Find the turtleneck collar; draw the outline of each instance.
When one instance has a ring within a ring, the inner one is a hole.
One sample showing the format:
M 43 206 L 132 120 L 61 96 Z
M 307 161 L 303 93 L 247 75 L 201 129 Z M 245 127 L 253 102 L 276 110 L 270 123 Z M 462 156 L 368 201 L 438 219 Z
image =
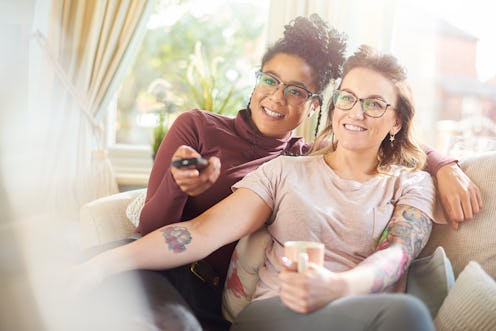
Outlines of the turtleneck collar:
M 251 114 L 249 109 L 241 109 L 234 120 L 234 127 L 239 136 L 248 141 L 253 145 L 255 145 L 259 148 L 266 151 L 283 151 L 287 147 L 288 143 L 292 138 L 292 135 L 282 139 L 267 137 L 261 134 L 254 126 L 251 122 Z

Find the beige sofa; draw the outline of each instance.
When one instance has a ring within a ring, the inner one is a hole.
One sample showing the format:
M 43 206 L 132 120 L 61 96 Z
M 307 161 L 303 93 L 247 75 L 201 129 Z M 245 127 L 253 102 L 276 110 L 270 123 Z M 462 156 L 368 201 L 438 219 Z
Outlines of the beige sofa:
M 422 282 L 419 297 L 428 304 L 438 330 L 496 330 L 496 155 L 495 151 L 472 157 L 467 157 L 461 160 L 461 166 L 468 175 L 481 189 L 484 208 L 473 220 L 465 223 L 456 231 L 447 225 L 435 225 L 430 239 L 415 267 L 409 274 L 411 286 L 415 287 L 416 281 Z M 140 206 L 144 198 L 144 189 L 120 193 L 94 201 L 83 206 L 80 213 L 81 229 L 81 248 L 88 248 L 132 236 Z M 237 247 L 240 257 L 247 251 L 252 251 L 251 256 L 246 257 L 241 267 L 245 272 L 247 287 L 253 286 L 250 282 L 256 281 L 256 270 L 262 255 L 253 256 L 255 250 L 245 247 L 264 246 L 267 242 L 267 238 L 263 233 L 251 238 L 244 238 Z M 234 313 L 245 304 L 229 295 L 227 292 L 224 297 L 229 310 L 235 306 Z M 453 285 L 449 278 L 449 266 L 443 261 L 444 251 L 451 262 L 456 280 Z M 432 296 L 438 296 L 432 304 Z M 439 206 L 437 213 L 443 213 Z M 444 250 L 436 250 L 440 245 Z M 443 287 L 449 289 L 444 292 Z

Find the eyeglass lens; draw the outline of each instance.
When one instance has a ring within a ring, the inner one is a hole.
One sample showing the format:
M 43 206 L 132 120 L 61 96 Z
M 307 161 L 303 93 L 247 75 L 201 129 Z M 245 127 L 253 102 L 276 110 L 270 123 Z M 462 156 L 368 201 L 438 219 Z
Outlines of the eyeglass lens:
M 383 115 L 387 109 L 389 105 L 385 102 L 379 99 L 371 98 L 366 98 L 360 99 L 350 92 L 338 90 L 334 92 L 333 99 L 334 104 L 338 109 L 345 110 L 349 110 L 354 107 L 357 102 L 360 101 L 361 107 L 364 113 L 369 116 L 374 117 L 379 117 Z
M 294 105 L 300 105 L 311 96 L 311 93 L 305 89 L 296 85 L 288 84 L 284 84 L 274 77 L 262 72 L 257 72 L 257 85 L 258 87 L 267 91 L 273 93 L 277 90 L 280 85 L 284 85 L 283 93 L 287 100 L 289 104 Z

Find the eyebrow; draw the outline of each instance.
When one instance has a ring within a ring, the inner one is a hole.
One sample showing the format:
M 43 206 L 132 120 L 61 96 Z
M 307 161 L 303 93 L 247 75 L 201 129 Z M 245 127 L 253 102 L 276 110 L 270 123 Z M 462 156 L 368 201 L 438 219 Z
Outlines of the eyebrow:
M 388 103 L 385 98 L 380 95 L 376 94 L 370 95 L 366 97 L 362 98 L 358 97 L 356 93 L 350 89 L 348 88 L 344 88 L 340 89 L 340 90 L 348 92 L 352 94 L 359 99 L 377 99 L 382 101 L 386 103 Z
M 311 89 L 304 84 L 303 82 L 297 81 L 283 82 L 282 80 L 275 72 L 271 71 L 262 71 L 263 73 L 268 74 L 270 75 L 287 85 L 293 85 L 297 86 L 302 87 L 311 92 Z

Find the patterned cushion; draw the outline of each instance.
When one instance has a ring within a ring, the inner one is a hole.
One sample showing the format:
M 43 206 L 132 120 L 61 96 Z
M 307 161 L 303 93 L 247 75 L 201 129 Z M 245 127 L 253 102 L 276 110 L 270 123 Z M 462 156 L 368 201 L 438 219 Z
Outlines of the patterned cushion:
M 126 215 L 133 225 L 136 227 L 138 226 L 140 217 L 141 211 L 144 205 L 146 197 L 146 190 L 142 190 L 137 196 L 137 197 L 133 199 L 126 209 Z
M 223 295 L 222 310 L 224 318 L 232 322 L 241 310 L 250 302 L 259 278 L 258 275 L 258 268 L 264 263 L 265 255 L 265 250 L 272 240 L 265 226 L 255 232 L 240 239 L 231 258 L 231 262 L 226 279 Z

